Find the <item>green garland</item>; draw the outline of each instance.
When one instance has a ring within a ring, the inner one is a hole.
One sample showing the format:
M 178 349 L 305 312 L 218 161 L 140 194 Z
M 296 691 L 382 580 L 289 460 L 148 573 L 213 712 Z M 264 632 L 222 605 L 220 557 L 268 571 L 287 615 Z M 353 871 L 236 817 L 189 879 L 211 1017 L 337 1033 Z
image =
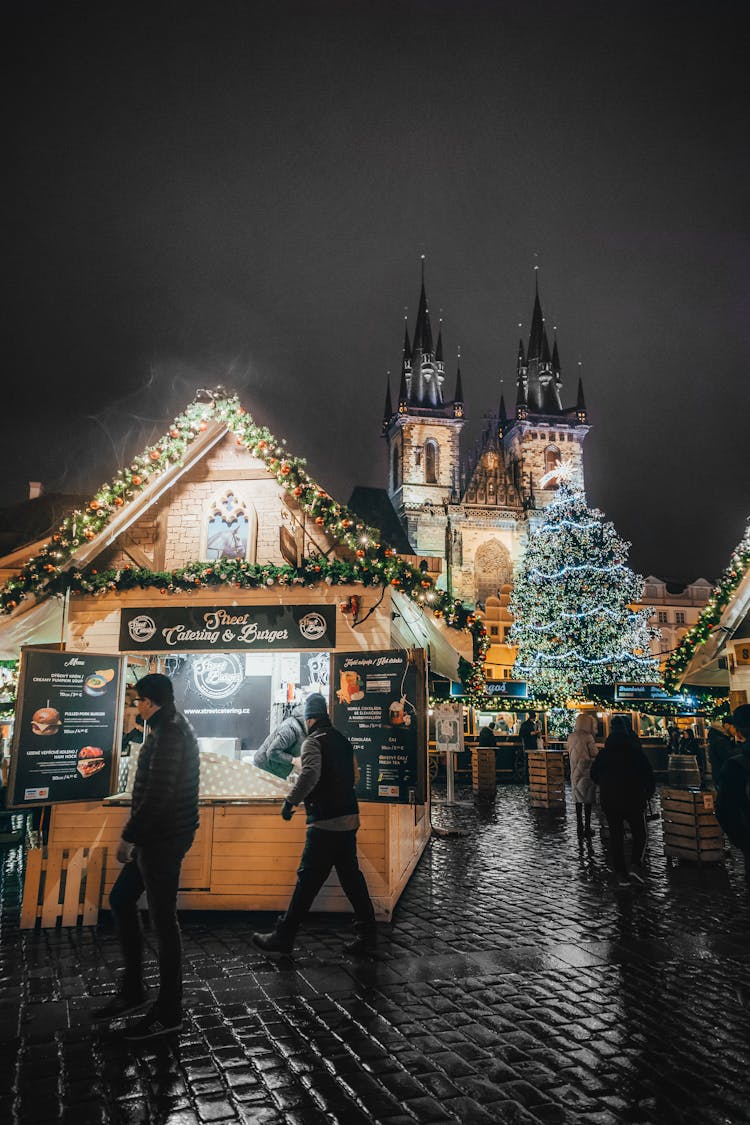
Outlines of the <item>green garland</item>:
M 155 588 L 165 595 L 225 584 L 252 589 L 276 586 L 311 586 L 322 581 L 330 585 L 358 583 L 401 590 L 452 628 L 469 630 L 473 635 L 475 660 L 468 696 L 479 707 L 485 701 L 483 660 L 489 644 L 484 624 L 463 604 L 435 586 L 430 576 L 400 559 L 395 550 L 380 543 L 380 531 L 362 522 L 352 510 L 338 503 L 307 474 L 304 460 L 288 455 L 285 441 L 278 441 L 267 428 L 257 426 L 236 398 L 219 390 L 201 394 L 174 421 L 165 435 L 117 473 L 111 482 L 102 485 L 85 509 L 67 515 L 51 538 L 23 568 L 0 589 L 0 611 L 9 615 L 28 597 L 63 596 L 67 591 L 95 595 L 140 588 Z M 270 474 L 293 496 L 301 508 L 321 530 L 350 551 L 352 560 L 330 560 L 321 554 L 304 559 L 299 568 L 224 559 L 214 563 L 194 562 L 173 572 L 159 572 L 127 566 L 102 572 L 92 568 L 77 569 L 70 563 L 78 548 L 94 539 L 124 505 L 137 497 L 155 477 L 172 467 L 182 465 L 192 442 L 215 421 L 233 431 L 237 443 L 263 462 Z
M 676 690 L 682 675 L 685 671 L 697 648 L 706 641 L 720 621 L 724 610 L 750 566 L 750 524 L 741 541 L 731 556 L 729 564 L 715 587 L 709 600 L 697 621 L 686 633 L 678 646 L 670 655 L 665 663 L 664 678 L 665 687 L 670 691 Z

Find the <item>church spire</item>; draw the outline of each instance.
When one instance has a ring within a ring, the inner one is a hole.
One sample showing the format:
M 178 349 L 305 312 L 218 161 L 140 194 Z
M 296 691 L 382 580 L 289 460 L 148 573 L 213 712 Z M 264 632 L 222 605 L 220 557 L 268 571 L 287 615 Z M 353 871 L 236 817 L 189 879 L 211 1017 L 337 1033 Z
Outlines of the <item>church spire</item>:
M 414 334 L 413 346 L 415 354 L 419 349 L 423 356 L 433 356 L 433 345 L 431 325 L 426 295 L 424 265 L 424 256 L 422 256 L 421 267 L 421 287 L 416 324 Z
M 392 417 L 394 412 L 393 410 L 390 381 L 390 371 L 387 375 L 387 381 L 383 420 L 383 432 L 384 434 Z
M 578 382 L 576 410 L 577 421 L 581 424 L 586 424 L 588 419 L 583 388 L 582 377 L 579 376 Z
M 462 381 L 460 361 L 460 350 L 458 354 L 457 365 L 456 384 L 453 405 L 453 411 L 454 417 L 463 417 L 464 411 L 464 405 Z
M 505 401 L 503 392 L 501 392 L 499 411 L 499 436 L 503 437 L 508 428 L 508 420 Z

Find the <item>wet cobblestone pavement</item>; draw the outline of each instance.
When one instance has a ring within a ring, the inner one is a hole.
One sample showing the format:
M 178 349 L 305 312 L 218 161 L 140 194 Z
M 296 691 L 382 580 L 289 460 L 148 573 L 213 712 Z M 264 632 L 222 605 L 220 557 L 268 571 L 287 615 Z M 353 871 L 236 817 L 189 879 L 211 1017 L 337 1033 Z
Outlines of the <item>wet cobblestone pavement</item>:
M 466 837 L 433 838 L 383 937 L 379 958 L 359 963 L 342 955 L 342 919 L 315 916 L 303 932 L 295 959 L 274 962 L 251 946 L 250 931 L 269 925 L 268 915 L 183 913 L 188 1016 L 178 1041 L 136 1049 L 92 1025 L 90 1011 L 114 988 L 120 962 L 115 934 L 106 915 L 97 929 L 18 931 L 19 849 L 4 851 L 0 945 L 0 1121 L 198 1125 L 205 1122 L 302 1123 L 542 1123 L 546 1125 L 750 1121 L 750 1009 L 742 1002 L 750 995 L 749 900 L 738 855 L 729 854 L 723 867 L 669 867 L 661 852 L 660 825 L 652 825 L 648 886 L 618 891 L 608 877 L 601 834 L 580 846 L 572 813 L 531 810 L 524 788 L 500 787 L 495 805 L 433 809 L 433 822 L 465 827 Z

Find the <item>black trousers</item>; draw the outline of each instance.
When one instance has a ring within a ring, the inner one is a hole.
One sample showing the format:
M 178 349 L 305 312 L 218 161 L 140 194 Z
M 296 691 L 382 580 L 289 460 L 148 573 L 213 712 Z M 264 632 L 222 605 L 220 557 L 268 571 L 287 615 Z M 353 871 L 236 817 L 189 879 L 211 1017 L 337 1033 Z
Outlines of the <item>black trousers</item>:
M 307 830 L 306 840 L 298 871 L 297 883 L 287 911 L 278 924 L 278 930 L 292 938 L 309 911 L 315 898 L 331 871 L 335 869 L 342 887 L 354 910 L 356 921 L 362 929 L 369 930 L 375 927 L 374 911 L 365 879 L 358 865 L 356 842 L 356 830 L 344 831 L 331 831 L 310 826 Z
M 160 980 L 156 1005 L 160 1015 L 169 1019 L 182 1017 L 182 945 L 177 913 L 177 896 L 182 861 L 192 842 L 192 836 L 165 840 L 151 845 L 136 847 L 132 858 L 123 866 L 110 894 L 110 905 L 117 925 L 125 966 L 121 990 L 130 996 L 143 988 L 142 970 L 143 962 L 143 933 L 137 902 L 145 889 L 147 898 L 150 922 L 156 934 Z
M 642 805 L 625 806 L 604 804 L 604 812 L 609 826 L 612 866 L 618 874 L 626 874 L 628 869 L 624 849 L 624 831 L 625 821 L 629 824 L 632 837 L 632 863 L 641 864 L 644 857 L 647 837 L 644 810 Z

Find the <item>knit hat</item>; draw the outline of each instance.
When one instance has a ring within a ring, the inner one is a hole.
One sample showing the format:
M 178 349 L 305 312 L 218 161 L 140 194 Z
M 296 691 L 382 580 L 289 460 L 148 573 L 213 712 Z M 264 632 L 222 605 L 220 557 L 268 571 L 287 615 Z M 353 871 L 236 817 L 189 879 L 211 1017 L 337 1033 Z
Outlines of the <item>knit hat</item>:
M 304 703 L 304 716 L 305 720 L 327 717 L 328 713 L 328 708 L 326 700 L 322 694 L 314 692 L 307 697 Z
M 731 721 L 733 726 L 745 736 L 750 735 L 750 704 L 743 704 L 734 710 Z
M 167 676 L 152 672 L 136 682 L 136 690 L 139 698 L 147 699 L 160 707 L 167 705 L 174 704 L 174 694 L 172 682 Z

